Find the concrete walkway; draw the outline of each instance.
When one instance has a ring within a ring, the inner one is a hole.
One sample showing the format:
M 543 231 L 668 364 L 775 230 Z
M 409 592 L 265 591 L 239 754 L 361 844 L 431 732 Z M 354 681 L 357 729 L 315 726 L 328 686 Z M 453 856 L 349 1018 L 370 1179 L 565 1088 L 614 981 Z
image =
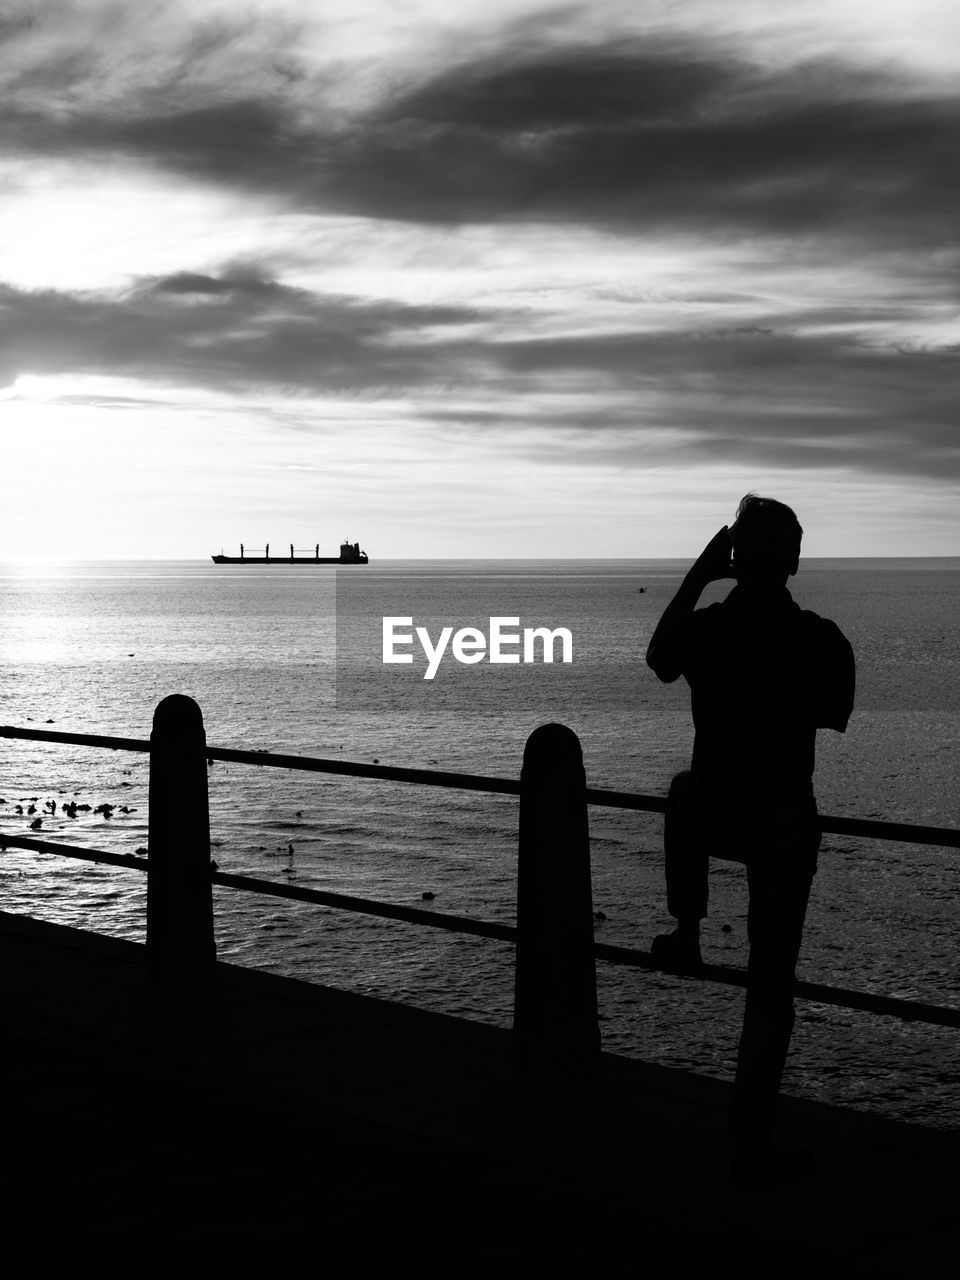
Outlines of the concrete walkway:
M 7 1276 L 102 1272 L 357 1276 L 609 1273 L 760 1277 L 928 1277 L 960 1246 L 960 1138 L 791 1099 L 782 1099 L 783 1142 L 814 1152 L 815 1171 L 797 1179 L 746 1188 L 733 1182 L 725 1129 L 729 1087 L 721 1083 L 604 1055 L 601 1080 L 579 1110 L 559 1101 L 522 1105 L 512 1086 L 507 1032 L 221 964 L 214 987 L 185 1006 L 150 993 L 143 980 L 143 947 L 0 913 L 0 1016 L 3 1124 L 2 1259 Z

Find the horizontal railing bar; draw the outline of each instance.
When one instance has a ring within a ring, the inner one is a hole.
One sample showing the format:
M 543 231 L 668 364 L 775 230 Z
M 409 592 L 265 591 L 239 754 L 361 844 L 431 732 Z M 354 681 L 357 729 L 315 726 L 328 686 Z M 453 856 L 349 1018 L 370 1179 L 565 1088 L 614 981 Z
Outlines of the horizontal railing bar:
M 342 909 L 359 913 L 384 917 L 505 941 L 513 941 L 516 937 L 516 927 L 389 903 L 222 872 L 218 870 L 211 873 L 211 882 L 216 885 Z M 0 834 L 0 850 L 10 847 L 148 871 L 148 860 L 144 857 L 116 854 L 52 842 Z
M 851 818 L 820 814 L 820 826 L 824 833 L 879 838 L 892 841 L 922 844 L 941 847 L 960 848 L 960 830 L 952 828 L 933 827 L 882 820 Z
M 360 777 L 470 790 L 520 795 L 520 781 L 442 771 L 377 765 L 260 751 L 206 747 L 207 759 L 259 766 Z M 99 735 L 85 735 L 42 730 L 29 730 L 8 726 L 0 726 L 0 737 L 145 752 L 150 750 L 150 740 L 116 738 Z
M 487 776 L 377 765 L 292 755 L 207 747 L 207 758 L 226 762 L 384 780 L 520 796 L 520 781 Z M 823 833 L 845 835 L 960 849 L 960 830 L 956 829 L 820 814 L 819 819 Z M 149 740 L 117 738 L 0 726 L 0 737 L 148 752 L 150 748 Z M 662 797 L 586 788 L 586 802 L 600 807 L 661 813 L 666 811 L 666 799 Z
M 13 726 L 0 726 L 0 737 L 45 742 L 81 745 L 120 750 L 150 752 L 150 740 L 71 733 L 58 731 L 27 729 Z
M 141 856 L 118 854 L 54 842 L 14 836 L 0 832 L 0 852 L 9 847 L 73 858 L 146 871 L 148 866 L 147 859 Z
M 824 984 L 798 981 L 795 986 L 795 994 L 800 998 L 816 1002 L 867 1012 L 891 1016 L 907 1021 L 917 1021 L 933 1025 L 960 1027 L 960 1009 L 945 1006 L 929 1005 L 924 1002 L 835 987 Z
M 210 876 L 213 884 L 245 891 L 321 905 L 503 941 L 516 941 L 517 927 L 421 909 L 216 871 Z M 960 1010 L 800 980 L 794 984 L 794 993 L 799 998 L 823 1004 L 941 1026 L 960 1027 Z M 147 859 L 20 837 L 0 836 L 0 850 L 8 846 L 132 868 L 147 871 Z M 660 971 L 649 952 L 595 942 L 593 950 L 596 958 L 610 963 Z M 703 965 L 696 979 L 742 988 L 748 984 L 745 970 L 715 965 Z
M 600 807 L 659 813 L 666 813 L 666 798 L 640 793 L 625 793 L 587 787 L 586 792 L 586 802 Z
M 833 1006 L 895 1017 L 907 1021 L 917 1021 L 933 1025 L 960 1027 L 960 1009 L 891 997 L 799 980 L 794 983 L 794 994 L 799 998 Z M 595 942 L 594 951 L 597 958 L 611 963 L 641 968 L 656 972 L 662 971 L 647 952 Z M 746 989 L 747 984 L 746 970 L 706 964 L 694 975 L 697 979 Z
M 873 819 L 862 819 L 823 814 L 818 814 L 819 824 L 824 833 L 878 838 L 899 842 L 917 843 L 943 847 L 960 848 L 960 829 L 935 827 Z M 624 793 L 587 788 L 586 795 L 587 803 L 602 807 L 651 812 L 666 813 L 666 798 L 640 794 Z
M 518 933 L 515 927 L 437 912 L 324 891 L 311 889 L 216 871 L 211 875 L 212 883 L 216 885 L 348 910 L 364 914 L 393 919 L 503 941 L 514 941 Z
M 520 795 L 520 781 L 492 777 L 435 770 L 364 764 L 353 762 L 278 754 L 271 752 L 251 752 L 220 748 L 207 748 L 207 756 L 215 760 L 261 766 L 403 782 L 414 784 L 515 795 Z

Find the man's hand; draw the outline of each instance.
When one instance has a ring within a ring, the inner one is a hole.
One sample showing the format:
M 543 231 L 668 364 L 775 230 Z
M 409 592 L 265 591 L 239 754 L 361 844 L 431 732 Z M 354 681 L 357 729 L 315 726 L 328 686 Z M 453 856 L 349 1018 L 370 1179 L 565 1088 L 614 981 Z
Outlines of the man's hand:
M 729 529 L 726 525 L 717 532 L 704 549 L 690 571 L 690 576 L 703 585 L 713 581 L 735 577 L 732 562 L 733 545 Z

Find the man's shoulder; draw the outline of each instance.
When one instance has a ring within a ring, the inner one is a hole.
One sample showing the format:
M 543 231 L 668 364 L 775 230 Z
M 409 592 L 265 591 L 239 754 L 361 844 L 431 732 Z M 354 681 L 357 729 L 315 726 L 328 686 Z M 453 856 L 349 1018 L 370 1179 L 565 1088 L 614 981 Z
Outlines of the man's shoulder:
M 797 642 L 830 653 L 847 652 L 852 646 L 837 623 L 811 609 L 802 607 L 785 588 L 768 616 L 778 628 L 786 627 L 787 635 L 792 632 Z M 736 630 L 757 615 L 749 612 L 743 614 L 738 593 L 734 590 L 724 601 L 695 612 L 703 617 L 700 625 L 708 628 L 728 626 Z M 781 629 L 780 636 L 787 637 Z

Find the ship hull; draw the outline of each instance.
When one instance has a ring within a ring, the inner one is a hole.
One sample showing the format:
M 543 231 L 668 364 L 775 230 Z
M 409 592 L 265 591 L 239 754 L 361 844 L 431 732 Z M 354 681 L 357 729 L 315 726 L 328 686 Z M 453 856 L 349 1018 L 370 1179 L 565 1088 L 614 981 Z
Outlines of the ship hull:
M 364 565 L 368 563 L 368 557 L 362 554 L 359 558 L 343 559 L 336 557 L 260 557 L 246 556 L 241 558 L 222 555 L 212 555 L 211 560 L 217 564 L 246 565 L 269 565 L 273 566 L 290 564 L 297 565 L 327 565 L 331 564 L 343 566 L 352 565 Z

